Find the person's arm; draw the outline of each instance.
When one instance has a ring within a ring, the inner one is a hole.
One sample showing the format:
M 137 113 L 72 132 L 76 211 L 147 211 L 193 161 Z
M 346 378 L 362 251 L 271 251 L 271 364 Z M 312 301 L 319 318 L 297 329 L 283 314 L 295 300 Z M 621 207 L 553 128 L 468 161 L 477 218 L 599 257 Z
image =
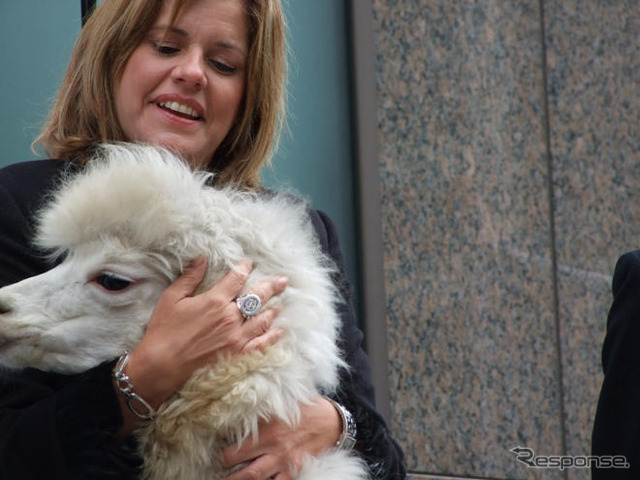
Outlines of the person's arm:
M 602 351 L 602 362 L 604 377 L 595 418 L 592 439 L 592 454 L 598 456 L 624 456 L 631 468 L 592 468 L 592 478 L 597 480 L 608 479 L 640 479 L 640 250 L 621 256 L 616 266 L 612 283 L 613 301 L 607 321 L 607 331 Z
M 114 435 L 121 423 L 121 415 L 116 396 L 110 385 L 112 364 L 104 364 L 78 376 L 63 376 L 29 369 L 14 373 L 4 372 L 0 380 L 0 478 L 18 478 L 26 480 L 48 478 L 136 479 L 140 462 L 131 444 L 114 442 Z
M 41 203 L 65 169 L 65 162 L 50 160 L 29 162 L 13 165 L 0 169 L 0 287 L 17 282 L 28 277 L 41 273 L 51 268 L 42 252 L 36 252 L 31 242 L 34 227 L 32 220 L 36 211 L 41 207 Z

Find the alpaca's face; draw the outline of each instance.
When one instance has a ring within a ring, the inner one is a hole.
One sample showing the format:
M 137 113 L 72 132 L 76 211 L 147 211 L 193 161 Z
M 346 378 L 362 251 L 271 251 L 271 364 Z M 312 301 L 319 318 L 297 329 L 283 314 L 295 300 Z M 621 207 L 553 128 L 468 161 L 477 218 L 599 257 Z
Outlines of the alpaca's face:
M 104 361 L 116 358 L 125 350 L 133 348 L 140 339 L 158 297 L 170 281 L 154 268 L 148 257 L 134 253 L 107 251 L 102 244 L 67 257 L 62 264 L 43 274 L 0 289 L 0 365 L 12 368 L 32 367 L 66 373 L 82 372 Z

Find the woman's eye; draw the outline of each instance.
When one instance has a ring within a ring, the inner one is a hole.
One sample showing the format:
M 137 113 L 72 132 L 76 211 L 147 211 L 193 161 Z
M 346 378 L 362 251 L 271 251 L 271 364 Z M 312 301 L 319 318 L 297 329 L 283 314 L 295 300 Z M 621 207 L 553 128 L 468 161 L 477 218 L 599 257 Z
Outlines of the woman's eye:
M 219 61 L 213 60 L 209 61 L 213 67 L 217 70 L 224 74 L 231 74 L 235 72 L 236 68 L 228 65 Z
M 126 277 L 111 273 L 102 273 L 97 276 L 94 280 L 95 282 L 106 290 L 111 291 L 120 291 L 125 289 L 129 287 L 133 282 L 133 280 Z
M 179 50 L 179 48 L 174 46 L 163 44 L 159 44 L 154 42 L 150 42 L 155 50 L 159 53 L 163 55 L 171 55 L 177 53 Z

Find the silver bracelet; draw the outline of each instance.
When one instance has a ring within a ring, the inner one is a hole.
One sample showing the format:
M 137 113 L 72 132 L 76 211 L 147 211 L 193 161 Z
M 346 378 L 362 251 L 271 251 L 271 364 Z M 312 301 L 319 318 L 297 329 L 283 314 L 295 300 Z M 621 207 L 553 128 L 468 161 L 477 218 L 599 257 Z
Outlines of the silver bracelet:
M 328 397 L 323 397 L 327 400 L 337 409 L 342 421 L 342 434 L 336 443 L 335 448 L 347 451 L 351 451 L 356 443 L 357 427 L 354 419 L 350 411 L 344 406 Z
M 125 352 L 119 359 L 114 368 L 113 373 L 116 385 L 118 389 L 124 397 L 128 407 L 138 418 L 145 420 L 150 420 L 156 415 L 156 411 L 150 404 L 137 394 L 135 393 L 133 384 L 128 376 L 123 372 L 129 360 L 129 352 Z M 143 411 L 141 411 L 133 406 L 134 403 L 139 404 Z

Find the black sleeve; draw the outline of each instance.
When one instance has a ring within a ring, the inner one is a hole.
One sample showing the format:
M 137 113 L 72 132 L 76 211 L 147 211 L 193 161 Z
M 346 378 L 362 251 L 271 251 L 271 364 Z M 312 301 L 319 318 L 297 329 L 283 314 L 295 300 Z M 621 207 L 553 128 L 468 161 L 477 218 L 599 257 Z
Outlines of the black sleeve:
M 351 304 L 352 288 L 344 273 L 343 257 L 335 227 L 329 217 L 323 212 L 311 211 L 311 219 L 324 252 L 330 256 L 339 268 L 335 280 L 345 300 L 340 309 L 341 324 L 340 344 L 351 371 L 342 371 L 339 388 L 333 399 L 345 406 L 354 416 L 357 426 L 357 436 L 356 449 L 367 463 L 373 477 L 381 479 L 403 479 L 407 476 L 403 452 L 393 438 L 384 420 L 375 408 L 374 388 L 372 383 L 369 358 L 362 348 L 363 335 L 357 325 Z
M 53 479 L 71 479 L 132 480 L 137 478 L 141 462 L 135 453 L 135 445 L 129 443 L 119 444 L 114 439 L 114 434 L 122 423 L 118 401 L 111 385 L 112 362 L 95 368 L 79 376 L 66 376 L 29 369 L 13 374 L 5 372 L 0 378 L 0 478 L 28 480 Z
M 34 252 L 30 247 L 30 240 L 32 232 L 32 227 L 29 217 L 29 205 L 21 205 L 11 191 L 9 182 L 13 179 L 3 170 L 0 179 L 0 287 L 13 283 L 33 275 L 37 269 Z
M 592 452 L 594 456 L 624 456 L 631 468 L 592 468 L 592 478 L 597 480 L 608 479 L 640 479 L 640 250 L 621 256 L 616 266 L 612 283 L 613 301 L 607 321 L 607 331 L 602 352 L 602 362 L 604 377 L 595 418 L 592 440 Z
M 111 365 L 104 364 L 78 376 L 67 376 L 30 369 L 18 372 L 10 372 L 0 369 L 0 478 L 28 480 L 43 479 L 132 479 L 137 477 L 139 459 L 134 455 L 132 446 L 115 442 L 114 434 L 122 424 L 120 408 L 111 380 Z M 36 208 L 46 183 L 37 181 L 22 189 L 13 173 L 15 169 L 0 171 L 0 286 L 18 281 L 48 268 L 42 257 L 32 250 L 30 243 L 32 227 L 30 221 L 32 210 Z

